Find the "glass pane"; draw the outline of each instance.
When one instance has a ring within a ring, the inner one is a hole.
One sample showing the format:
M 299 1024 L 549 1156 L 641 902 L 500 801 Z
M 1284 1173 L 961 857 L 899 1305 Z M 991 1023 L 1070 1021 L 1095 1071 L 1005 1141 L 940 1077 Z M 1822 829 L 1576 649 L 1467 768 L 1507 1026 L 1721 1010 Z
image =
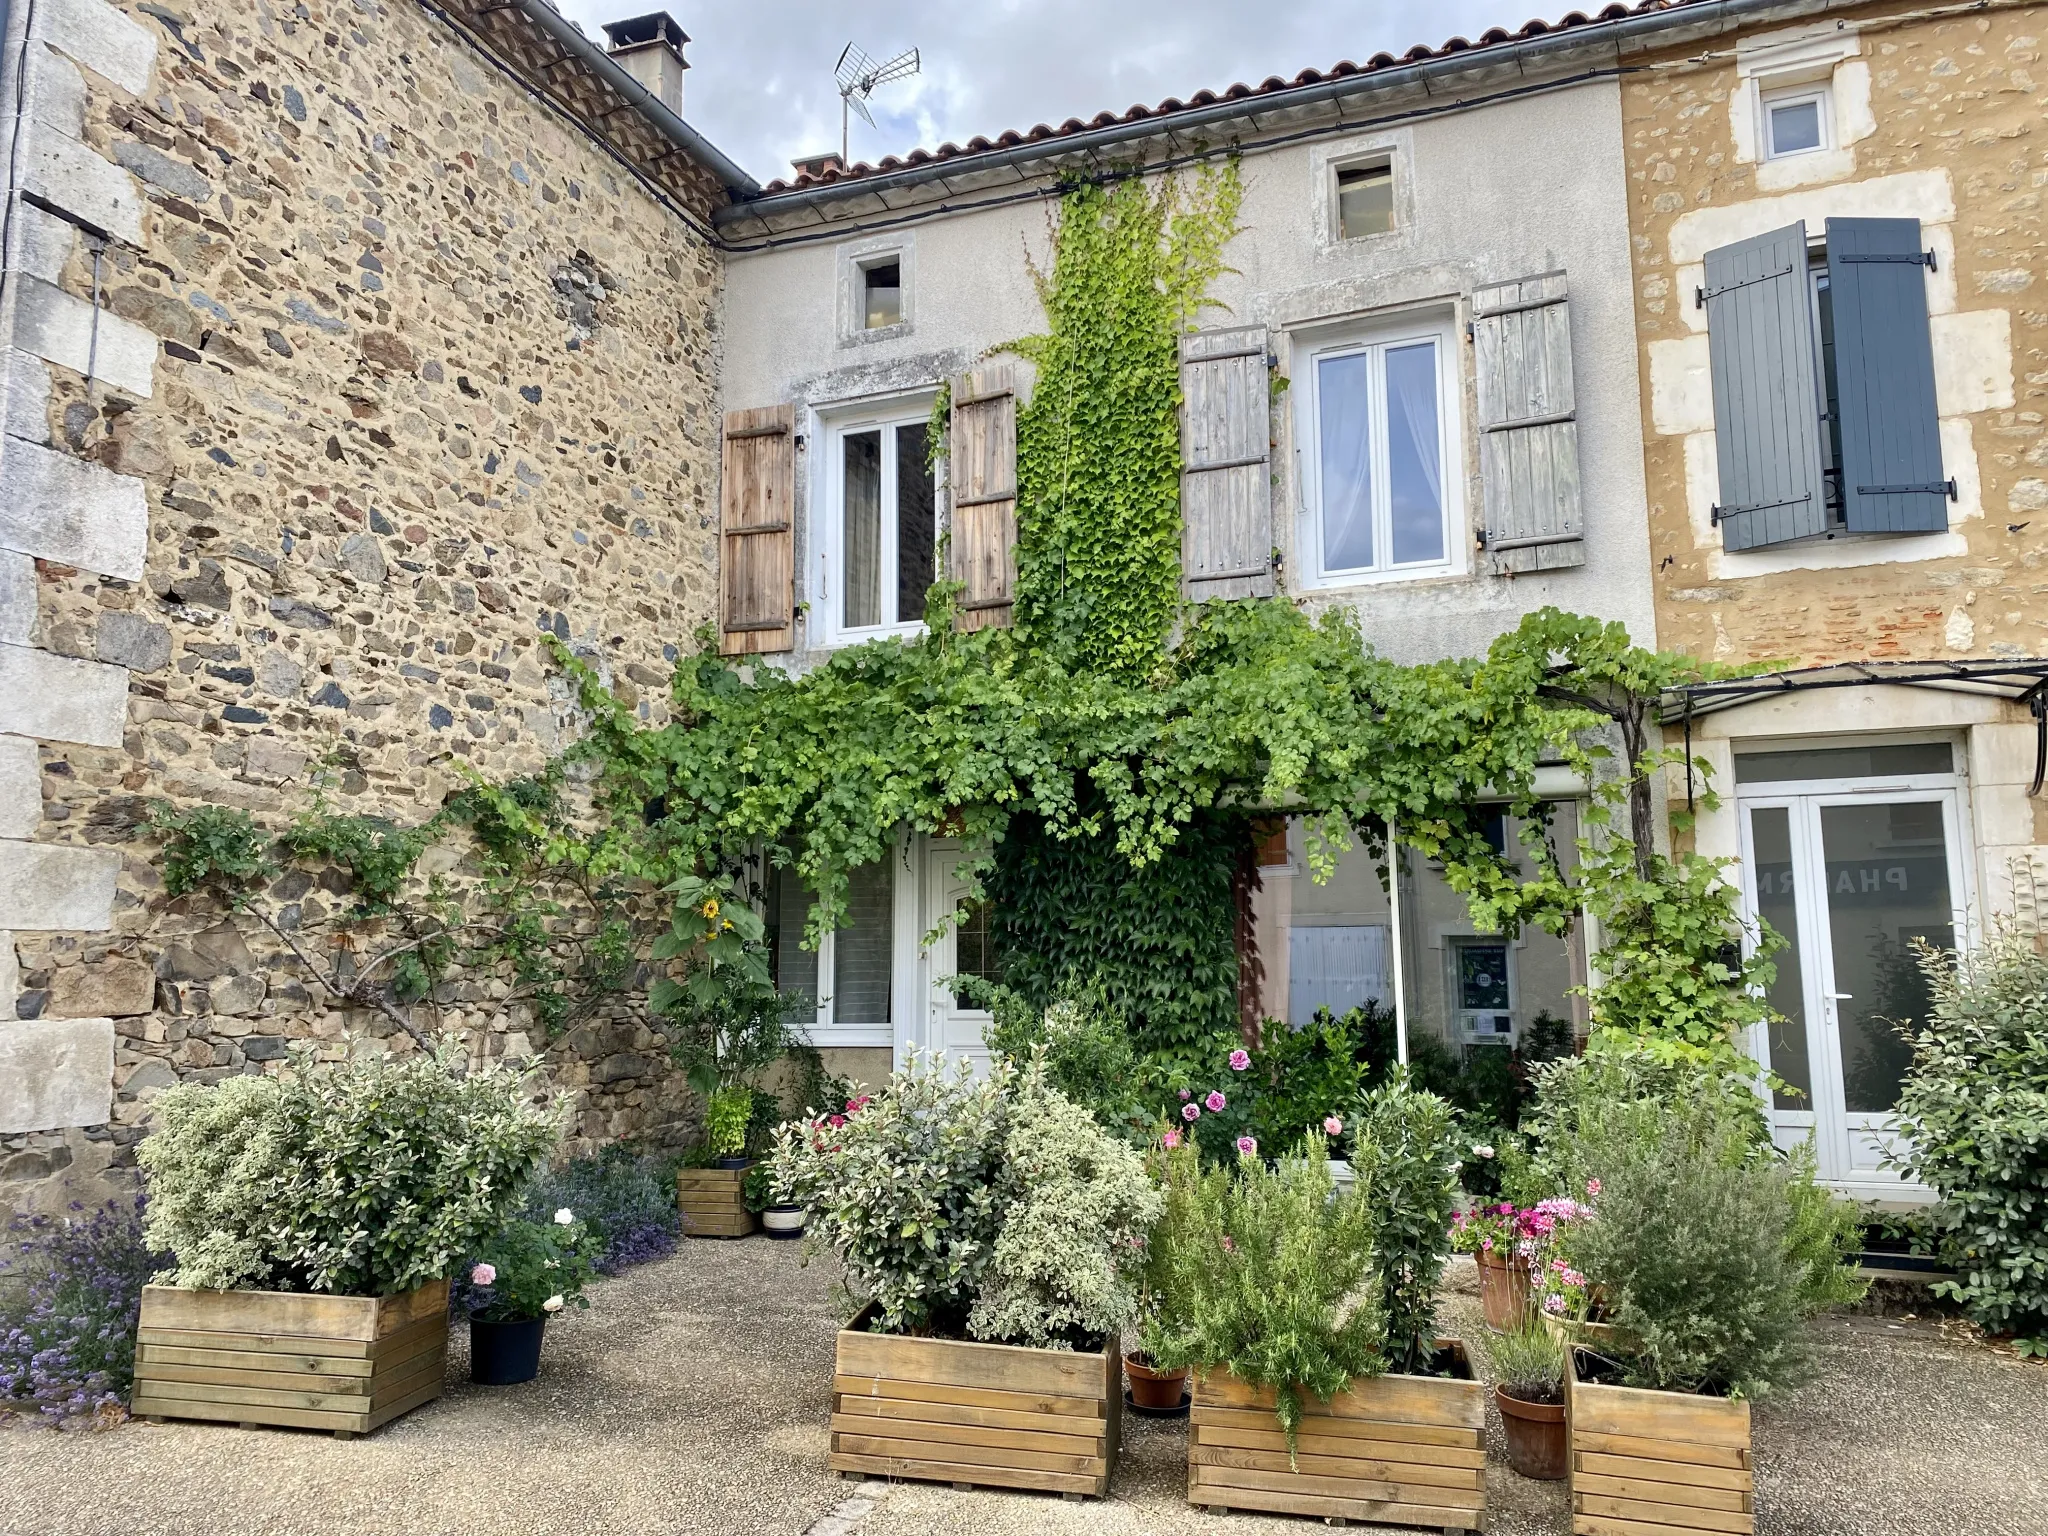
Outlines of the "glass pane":
M 1804 982 L 1800 932 L 1797 918 L 1788 808 L 1778 807 L 1750 811 L 1758 915 L 1788 943 L 1775 957 L 1776 976 L 1765 997 L 1778 1016 L 1768 1029 L 1768 1053 L 1771 1070 L 1798 1092 L 1775 1091 L 1774 1102 L 1779 1110 L 1813 1110 L 1811 1070 L 1804 1003 Z
M 881 444 L 878 430 L 844 435 L 844 624 L 849 628 L 875 625 L 883 622 L 880 610 L 881 480 Z
M 1841 428 L 1835 334 L 1830 280 L 1823 264 L 1812 269 L 1821 346 L 1826 431 L 1822 439 L 1824 480 L 1828 497 L 1831 520 L 1838 524 L 1845 521 L 1840 469 L 1842 462 Z
M 1901 1077 L 1911 1061 L 1911 1047 L 1899 1026 L 1922 1022 L 1929 1008 L 1928 988 L 1916 960 L 1916 939 L 1943 950 L 1954 947 L 1954 933 L 1943 808 L 1939 801 L 1822 806 L 1821 817 L 1834 974 L 1837 1003 L 1846 1109 L 1853 1113 L 1888 1111 L 1896 1105 Z
M 800 993 L 816 998 L 819 960 L 816 951 L 803 949 L 802 942 L 811 896 L 792 869 L 775 869 L 770 874 L 768 904 L 768 938 L 772 974 L 779 992 Z
M 866 269 L 863 274 L 865 301 L 864 323 L 866 328 L 876 328 L 898 324 L 901 319 L 901 296 L 900 263 L 891 263 Z
M 837 1025 L 890 1023 L 893 920 L 893 861 L 887 859 L 849 872 L 847 919 L 834 935 L 834 969 L 833 1020 Z
M 955 975 L 971 976 L 992 982 L 1000 982 L 1003 973 L 996 954 L 991 904 L 983 901 L 961 903 L 962 916 L 955 931 Z M 954 993 L 956 1007 L 966 1008 L 976 1006 L 958 993 Z
M 1942 774 L 1953 773 L 1952 747 L 1948 743 L 1899 744 L 1739 754 L 1734 758 L 1737 783 L 1750 783 Z
M 1394 223 L 1393 194 L 1393 173 L 1390 165 L 1344 169 L 1338 173 L 1339 232 L 1344 239 L 1392 230 Z
M 1393 564 L 1439 561 L 1445 557 L 1436 353 L 1434 342 L 1389 348 L 1385 362 Z
M 897 494 L 897 573 L 895 622 L 915 622 L 923 617 L 926 594 L 933 580 L 935 525 L 935 493 L 933 476 L 927 460 L 927 428 L 924 423 L 895 427 Z
M 1781 155 L 1819 148 L 1821 140 L 1819 102 L 1812 100 L 1772 107 L 1770 117 L 1773 155 Z
M 1368 355 L 1362 353 L 1323 359 L 1317 367 L 1324 567 L 1332 571 L 1369 569 L 1374 563 L 1371 491 L 1371 448 Z
M 1508 1010 L 1510 1006 L 1506 945 L 1466 944 L 1457 947 L 1459 1007 L 1466 1010 Z

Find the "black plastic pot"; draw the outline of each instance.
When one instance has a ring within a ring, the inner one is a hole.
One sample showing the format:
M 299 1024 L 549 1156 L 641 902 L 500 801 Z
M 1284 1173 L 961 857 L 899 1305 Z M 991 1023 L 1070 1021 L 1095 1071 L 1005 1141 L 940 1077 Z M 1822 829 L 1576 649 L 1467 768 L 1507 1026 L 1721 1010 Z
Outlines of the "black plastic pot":
M 532 1381 L 538 1372 L 546 1318 L 494 1323 L 473 1318 L 470 1324 L 471 1342 L 471 1379 L 474 1383 L 488 1385 L 507 1385 Z
M 713 1160 L 712 1166 L 720 1170 L 731 1171 L 744 1169 L 751 1166 L 753 1159 L 747 1156 L 720 1157 Z

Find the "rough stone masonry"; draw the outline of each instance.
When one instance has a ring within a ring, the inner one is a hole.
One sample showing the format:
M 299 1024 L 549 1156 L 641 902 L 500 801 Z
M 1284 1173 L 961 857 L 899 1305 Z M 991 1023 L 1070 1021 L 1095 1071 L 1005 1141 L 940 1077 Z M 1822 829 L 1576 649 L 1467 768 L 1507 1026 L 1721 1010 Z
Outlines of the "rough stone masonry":
M 411 0 L 39 1 L 15 5 L 6 54 L 25 86 L 1 328 L 6 436 L 0 443 L 0 931 L 0 1196 L 0 1204 L 51 1209 L 119 1181 L 157 1093 L 177 1081 L 275 1069 L 295 1038 L 355 1049 L 375 1023 L 333 1011 L 230 917 L 197 898 L 167 902 L 145 819 L 152 801 L 242 807 L 276 827 L 304 804 L 312 764 L 332 763 L 336 807 L 423 820 L 469 767 L 493 779 L 538 769 L 562 741 L 569 705 L 539 640 L 551 632 L 589 654 L 642 713 L 658 712 L 671 659 L 714 608 L 719 260 L 686 212 L 651 194 L 618 158 Z M 549 1045 L 486 993 L 446 1016 L 477 1056 L 540 1056 L 585 1138 L 674 1134 L 690 1101 L 646 1024 L 620 1009 Z

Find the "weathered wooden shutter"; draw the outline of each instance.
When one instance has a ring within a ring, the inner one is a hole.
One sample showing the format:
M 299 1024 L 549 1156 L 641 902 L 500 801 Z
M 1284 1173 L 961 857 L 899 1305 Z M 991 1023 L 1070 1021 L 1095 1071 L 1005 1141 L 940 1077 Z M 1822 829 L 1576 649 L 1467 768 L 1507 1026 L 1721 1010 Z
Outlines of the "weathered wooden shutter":
M 1482 541 L 1498 572 L 1527 572 L 1581 565 L 1585 559 L 1566 275 L 1554 272 L 1483 287 L 1474 295 L 1473 324 L 1485 512 Z
M 1828 519 L 1823 466 L 1817 344 L 1804 223 L 1799 223 L 1705 253 L 1705 284 L 1700 296 L 1707 309 L 1711 376 L 1719 472 L 1719 499 L 1712 514 L 1729 552 L 1825 533 Z
M 1269 596 L 1273 594 L 1270 441 L 1270 392 L 1267 369 L 1267 332 L 1262 325 L 1213 330 L 1185 335 L 1180 340 L 1182 487 L 1182 591 L 1189 601 Z
M 1918 219 L 1843 219 L 1826 221 L 1826 246 L 1841 457 L 1841 498 L 1847 528 L 1853 532 L 1939 532 L 1948 528 L 1947 503 L 1956 497 L 1956 483 L 1943 474 L 1925 285 L 1934 257 L 1922 247 Z
M 965 372 L 952 380 L 949 458 L 952 578 L 965 586 L 958 603 L 957 627 L 965 631 L 1010 624 L 1016 581 L 1016 387 L 1013 367 L 993 364 Z
M 794 408 L 789 404 L 727 413 L 724 419 L 721 491 L 721 557 L 722 654 L 751 654 L 790 650 L 794 644 Z

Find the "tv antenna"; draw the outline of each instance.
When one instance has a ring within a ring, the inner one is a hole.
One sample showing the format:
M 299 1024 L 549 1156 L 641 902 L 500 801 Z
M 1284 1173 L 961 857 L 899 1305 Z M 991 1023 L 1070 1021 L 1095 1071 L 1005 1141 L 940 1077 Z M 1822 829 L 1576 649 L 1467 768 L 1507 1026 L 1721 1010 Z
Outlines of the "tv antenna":
M 835 68 L 835 80 L 842 99 L 842 166 L 850 165 L 848 108 L 858 113 L 870 127 L 876 126 L 866 101 L 877 87 L 917 74 L 920 70 L 919 50 L 913 47 L 879 65 L 850 41 L 842 52 Z

